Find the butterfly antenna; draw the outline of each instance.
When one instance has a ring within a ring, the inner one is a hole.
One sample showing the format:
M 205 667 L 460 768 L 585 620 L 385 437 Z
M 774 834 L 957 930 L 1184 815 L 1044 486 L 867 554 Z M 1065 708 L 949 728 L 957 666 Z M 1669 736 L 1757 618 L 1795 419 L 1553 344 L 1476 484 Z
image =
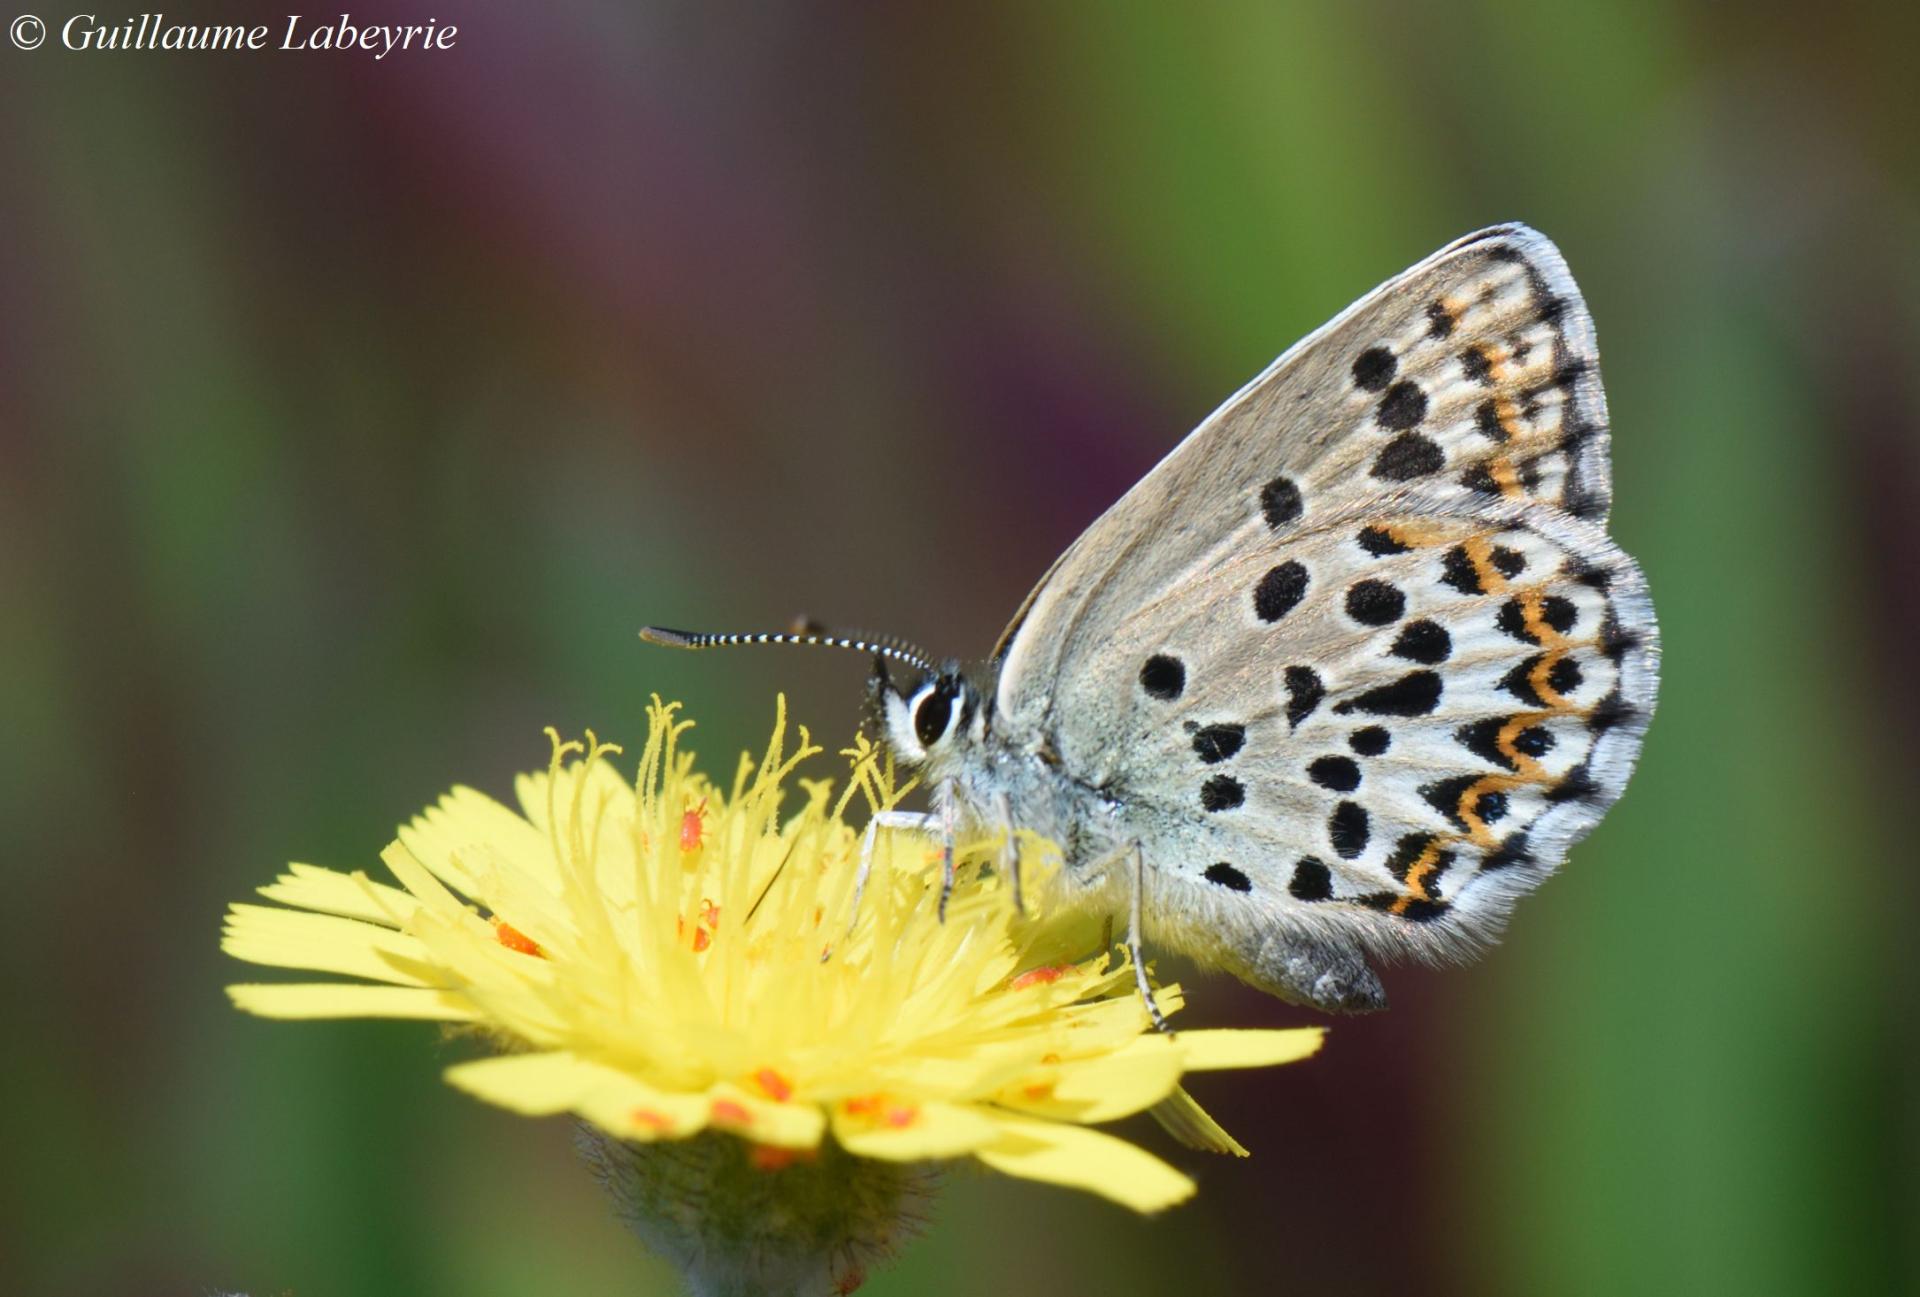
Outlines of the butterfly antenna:
M 744 645 L 776 644 L 813 645 L 845 649 L 892 658 L 932 675 L 938 671 L 928 653 L 895 637 L 837 633 L 809 624 L 793 632 L 719 633 L 694 632 L 654 626 L 641 627 L 639 635 L 645 642 L 666 647 L 693 650 Z

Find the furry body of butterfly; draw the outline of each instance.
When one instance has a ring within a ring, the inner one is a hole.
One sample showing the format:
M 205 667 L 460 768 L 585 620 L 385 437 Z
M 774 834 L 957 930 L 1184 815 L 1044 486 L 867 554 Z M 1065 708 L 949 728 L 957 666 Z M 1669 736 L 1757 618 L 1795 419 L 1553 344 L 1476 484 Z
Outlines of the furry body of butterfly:
M 1657 630 L 1642 574 L 1604 530 L 1611 497 L 1607 415 L 1590 317 L 1558 250 L 1534 230 L 1510 224 L 1468 235 L 1375 290 L 1284 355 L 1224 404 L 1080 537 L 1043 577 L 1000 639 L 978 687 L 959 671 L 901 651 L 927 678 L 897 683 L 881 665 L 873 687 L 886 741 L 900 762 L 926 777 L 944 834 L 1027 828 L 1060 844 L 1064 865 L 1051 903 L 1131 917 L 1136 969 L 1141 935 L 1287 999 L 1338 1012 L 1384 1008 L 1385 993 L 1369 958 L 1461 959 L 1497 936 L 1515 900 L 1540 883 L 1621 794 L 1640 748 L 1657 690 Z

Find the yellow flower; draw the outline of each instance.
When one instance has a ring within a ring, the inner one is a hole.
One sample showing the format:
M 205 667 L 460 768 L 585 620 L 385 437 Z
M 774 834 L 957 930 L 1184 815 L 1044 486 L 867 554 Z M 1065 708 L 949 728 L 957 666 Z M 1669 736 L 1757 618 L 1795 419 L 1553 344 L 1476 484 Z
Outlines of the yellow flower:
M 809 1157 L 827 1135 L 855 1157 L 904 1162 L 971 1157 L 1008 1174 L 1091 1190 L 1144 1212 L 1164 1208 L 1194 1191 L 1188 1177 L 1133 1144 L 1088 1128 L 1176 1098 L 1182 1072 L 1279 1064 L 1313 1053 L 1319 1030 L 1154 1032 L 1130 979 L 1085 929 L 1026 920 L 1013 910 L 1004 876 L 987 866 L 997 843 L 966 844 L 945 922 L 937 916 L 938 861 L 924 836 L 880 833 L 863 899 L 852 904 L 862 839 L 843 817 L 857 791 L 874 813 L 900 801 L 890 765 L 864 739 L 848 752 L 853 776 L 836 802 L 827 783 L 797 779 L 805 805 L 781 819 L 782 792 L 812 745 L 785 754 L 784 702 L 766 755 L 746 759 L 726 792 L 697 774 L 677 741 L 689 724 L 655 700 L 636 783 L 627 784 L 609 761 L 612 745 L 554 742 L 549 770 L 517 780 L 518 811 L 461 787 L 402 830 L 382 856 L 400 887 L 301 863 L 260 893 L 283 906 L 232 905 L 222 948 L 243 961 L 362 978 L 357 982 L 235 985 L 228 990 L 241 1009 L 277 1018 L 400 1017 L 473 1024 L 505 1052 L 449 1068 L 447 1080 L 478 1097 L 524 1114 L 574 1113 L 620 1141 L 677 1140 L 715 1129 L 751 1141 L 758 1166 Z M 1028 879 L 1042 882 L 1058 852 L 1023 833 L 1018 844 Z M 1179 1008 L 1178 987 L 1158 992 L 1163 1010 Z

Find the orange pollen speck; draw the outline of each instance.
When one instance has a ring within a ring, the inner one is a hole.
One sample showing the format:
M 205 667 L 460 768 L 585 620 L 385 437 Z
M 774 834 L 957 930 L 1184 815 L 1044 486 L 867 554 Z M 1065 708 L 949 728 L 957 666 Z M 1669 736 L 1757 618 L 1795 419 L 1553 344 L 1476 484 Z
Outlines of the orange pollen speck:
M 635 1107 L 629 1115 L 631 1122 L 637 1126 L 642 1126 L 658 1131 L 665 1131 L 673 1125 L 667 1116 L 647 1108 Z
M 864 1285 L 866 1278 L 864 1270 L 854 1267 L 845 1272 L 838 1280 L 835 1287 L 835 1293 L 840 1297 L 848 1297 Z
M 720 916 L 720 907 L 710 899 L 703 898 L 700 914 L 700 921 L 710 927 L 716 927 Z
M 712 938 L 711 931 L 705 927 L 700 927 L 695 929 L 692 941 L 692 950 L 696 953 L 704 952 L 710 945 Z
M 910 1126 L 918 1119 L 919 1108 L 909 1105 L 897 1105 L 887 1109 L 885 1116 L 885 1123 L 892 1128 L 904 1128 Z
M 1025 1087 L 1023 1093 L 1028 1099 L 1039 1100 L 1050 1097 L 1054 1090 L 1054 1084 L 1050 1082 L 1031 1084 Z
M 536 956 L 544 956 L 544 952 L 537 943 L 502 920 L 495 918 L 494 927 L 497 939 L 501 945 L 520 953 Z
M 877 1094 L 853 1097 L 844 1101 L 845 1111 L 851 1116 L 867 1116 L 878 1112 L 884 1101 L 884 1096 Z
M 743 1125 L 749 1123 L 751 1119 L 750 1112 L 742 1105 L 732 1100 L 719 1099 L 712 1101 L 711 1110 L 712 1118 L 717 1121 Z
M 761 1069 L 754 1074 L 754 1081 L 767 1096 L 778 1102 L 785 1102 L 791 1097 L 793 1090 L 792 1084 L 780 1073 L 771 1067 Z
M 1020 974 L 1011 981 L 1011 989 L 1022 989 L 1034 985 L 1052 984 L 1073 969 L 1073 965 L 1059 965 L 1034 968 Z
M 749 1150 L 750 1165 L 759 1170 L 770 1171 L 783 1169 L 797 1162 L 811 1162 L 817 1159 L 817 1150 L 802 1148 L 790 1148 L 758 1144 L 752 1144 Z

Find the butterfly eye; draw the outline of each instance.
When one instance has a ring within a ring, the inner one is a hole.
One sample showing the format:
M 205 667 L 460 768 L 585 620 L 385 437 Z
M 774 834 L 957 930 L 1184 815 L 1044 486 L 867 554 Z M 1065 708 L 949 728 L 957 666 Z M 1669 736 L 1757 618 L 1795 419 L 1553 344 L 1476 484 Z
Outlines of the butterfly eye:
M 945 735 L 950 722 L 955 696 L 952 686 L 943 680 L 928 686 L 922 692 L 914 707 L 913 717 L 916 736 L 923 747 L 929 748 Z

